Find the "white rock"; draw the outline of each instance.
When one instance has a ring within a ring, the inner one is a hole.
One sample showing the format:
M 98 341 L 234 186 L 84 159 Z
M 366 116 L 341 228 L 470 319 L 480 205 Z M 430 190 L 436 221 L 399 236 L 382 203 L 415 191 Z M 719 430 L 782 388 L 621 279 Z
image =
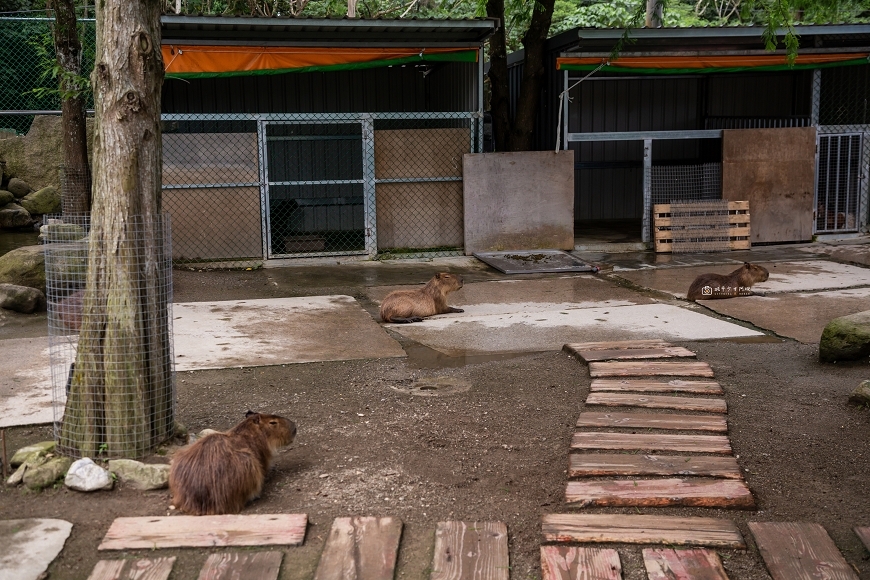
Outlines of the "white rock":
M 85 492 L 112 489 L 114 481 L 108 471 L 95 463 L 89 458 L 83 458 L 74 462 L 69 469 L 65 478 L 65 485 L 72 489 Z

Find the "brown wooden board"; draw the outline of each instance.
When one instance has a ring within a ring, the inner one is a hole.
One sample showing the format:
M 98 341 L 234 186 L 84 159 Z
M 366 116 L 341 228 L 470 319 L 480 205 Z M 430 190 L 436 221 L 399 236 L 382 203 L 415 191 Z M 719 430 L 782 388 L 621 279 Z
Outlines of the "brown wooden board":
M 666 479 L 592 480 L 569 481 L 566 490 L 566 503 L 577 504 L 581 507 L 592 506 L 621 507 L 627 506 L 650 507 L 677 506 L 730 508 L 751 509 L 755 504 L 751 491 L 742 480 L 728 479 L 711 479 L 707 478 L 685 479 Z
M 702 476 L 735 479 L 742 479 L 742 474 L 735 458 L 731 456 L 675 456 L 628 454 L 571 453 L 569 457 L 568 477 L 574 477 L 671 475 Z
M 686 517 L 622 514 L 549 514 L 542 517 L 542 532 L 545 542 L 578 542 L 650 544 L 665 544 L 677 546 L 702 546 L 744 549 L 745 545 L 743 538 L 735 524 L 730 520 L 702 517 Z
M 675 392 L 701 394 L 723 394 L 722 388 L 719 383 L 714 381 L 685 381 L 676 379 L 665 382 L 648 380 L 614 379 L 596 379 L 591 382 L 590 392 L 608 391 L 653 392 L 658 393 Z
M 114 520 L 97 550 L 150 549 L 185 547 L 256 546 L 273 545 L 299 545 L 304 540 L 308 517 L 304 514 L 266 514 L 260 515 L 178 516 L 159 517 L 119 517 Z
M 402 520 L 390 517 L 379 518 L 373 517 L 342 517 L 334 520 L 315 574 L 315 580 L 393 580 L 394 572 L 402 529 Z
M 727 436 L 721 435 L 646 434 L 595 432 L 575 432 L 572 439 L 571 449 L 613 449 L 628 450 L 633 449 L 646 450 L 731 454 L 732 450 Z
M 682 550 L 645 548 L 642 552 L 649 580 L 729 580 L 717 553 L 706 549 L 686 549 Z
M 662 362 L 648 361 L 610 361 L 608 362 L 593 362 L 589 363 L 590 376 L 594 378 L 598 377 L 619 376 L 656 376 L 660 375 L 679 376 L 713 377 L 714 373 L 707 362 L 697 361 L 666 361 Z
M 275 551 L 264 551 L 262 552 L 237 552 L 210 554 L 200 572 L 198 580 L 276 580 L 280 571 L 283 553 Z
M 663 413 L 633 413 L 588 411 L 581 413 L 575 426 L 581 427 L 636 428 L 643 428 L 677 430 L 695 430 L 717 432 L 727 432 L 728 427 L 725 417 L 718 415 L 694 415 Z
M 437 523 L 431 580 L 509 580 L 509 560 L 507 528 L 503 522 L 473 522 L 450 521 Z
M 99 560 L 87 580 L 166 580 L 169 576 L 176 558 L 171 556 L 151 559 Z
M 870 551 L 870 527 L 855 527 L 854 530 L 856 534 L 862 542 L 868 551 Z
M 713 399 L 669 396 L 627 393 L 613 393 L 595 392 L 589 394 L 586 400 L 586 405 L 619 406 L 626 406 L 693 411 L 717 413 L 727 413 L 727 403 L 721 399 Z
M 604 350 L 578 351 L 575 355 L 587 362 L 615 360 L 650 359 L 688 357 L 695 357 L 695 353 L 682 347 L 669 347 L 667 348 L 645 349 L 626 349 Z
M 575 353 L 579 351 L 604 350 L 621 349 L 638 349 L 661 348 L 673 347 L 673 344 L 659 339 L 642 339 L 640 340 L 614 341 L 607 341 L 576 343 L 568 343 L 563 346 L 563 350 L 569 353 Z
M 820 578 L 827 580 L 858 580 L 858 576 L 845 560 L 823 527 L 814 523 L 774 522 L 749 522 L 748 526 L 755 539 L 756 543 L 769 572 L 774 580 L 816 580 Z
M 619 556 L 616 550 L 612 549 L 552 545 L 541 547 L 541 560 L 542 580 L 622 580 L 622 571 Z

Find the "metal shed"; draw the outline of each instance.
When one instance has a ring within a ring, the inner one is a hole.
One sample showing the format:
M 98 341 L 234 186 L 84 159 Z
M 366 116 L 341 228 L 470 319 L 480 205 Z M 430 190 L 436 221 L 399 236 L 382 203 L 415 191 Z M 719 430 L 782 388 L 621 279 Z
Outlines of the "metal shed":
M 461 253 L 462 246 L 462 154 L 481 151 L 483 130 L 483 43 L 498 25 L 494 20 L 372 20 L 164 16 L 162 46 L 166 72 L 163 93 L 164 206 L 173 220 L 173 257 L 179 262 L 238 264 L 274 259 L 344 255 L 374 256 L 385 253 L 412 255 Z

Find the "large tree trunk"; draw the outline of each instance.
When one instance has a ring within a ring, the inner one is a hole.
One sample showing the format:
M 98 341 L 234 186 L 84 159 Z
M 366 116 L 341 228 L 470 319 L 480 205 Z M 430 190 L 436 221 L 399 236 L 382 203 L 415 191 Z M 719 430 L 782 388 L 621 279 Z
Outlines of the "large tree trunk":
M 168 286 L 161 226 L 161 168 L 160 97 L 164 69 L 160 49 L 160 0 L 107 0 L 97 3 L 97 50 L 92 82 L 95 97 L 94 180 L 88 270 L 77 356 L 61 432 L 62 448 L 71 455 L 93 456 L 100 450 L 111 456 L 140 457 L 171 433 L 173 418 L 168 301 L 160 295 Z
M 91 177 L 87 154 L 87 142 L 84 97 L 75 79 L 81 75 L 81 44 L 78 36 L 74 0 L 52 0 L 49 4 L 55 13 L 54 43 L 58 65 L 64 73 L 60 78 L 60 89 L 62 93 L 62 117 L 64 172 L 62 195 L 63 214 L 86 213 L 90 210 L 91 196 Z
M 490 110 L 492 118 L 494 145 L 495 151 L 507 151 L 509 135 L 511 128 L 511 121 L 509 105 L 509 90 L 506 43 L 504 25 L 505 19 L 504 0 L 486 0 L 487 16 L 498 19 L 499 27 L 489 39 L 489 51 L 490 65 L 488 73 L 490 84 Z

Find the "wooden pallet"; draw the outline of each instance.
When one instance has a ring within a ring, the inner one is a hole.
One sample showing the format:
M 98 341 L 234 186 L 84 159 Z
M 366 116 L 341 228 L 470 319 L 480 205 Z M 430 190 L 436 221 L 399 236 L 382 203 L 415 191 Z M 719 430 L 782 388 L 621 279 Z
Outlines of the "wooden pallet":
M 393 580 L 403 522 L 395 518 L 355 517 L 342 517 L 334 520 L 313 580 Z
M 767 522 L 749 522 L 748 526 L 756 541 L 759 550 L 770 574 L 774 580 L 815 580 L 822 578 L 829 580 L 859 580 L 858 576 L 839 551 L 823 527 L 813 523 Z
M 640 394 L 610 393 L 596 392 L 589 395 L 586 401 L 586 405 L 617 406 L 623 406 L 705 412 L 727 414 L 727 403 L 721 399 L 692 398 L 686 397 L 663 396 Z
M 635 361 L 624 362 L 620 361 L 612 362 L 593 362 L 589 363 L 590 376 L 594 378 L 600 377 L 623 376 L 655 376 L 659 375 L 678 376 L 708 377 L 712 378 L 714 374 L 708 363 L 696 361 L 677 362 L 673 361 L 655 362 L 643 361 L 639 362 Z
M 589 453 L 575 453 L 569 455 L 568 476 L 573 478 L 580 477 L 619 476 L 649 476 L 653 475 L 672 476 L 702 476 L 735 479 L 742 479 L 742 475 L 736 459 L 730 456 L 675 456 L 657 455 Z
M 579 505 L 581 507 L 593 506 L 600 507 L 667 507 L 674 506 L 752 509 L 755 505 L 754 499 L 749 489 L 742 480 L 704 478 L 682 479 L 666 479 L 588 480 L 572 481 L 568 482 L 565 497 L 566 503 Z
M 571 449 L 644 450 L 669 451 L 726 454 L 730 455 L 732 451 L 728 437 L 723 435 L 689 435 L 667 434 L 647 434 L 596 432 L 575 432 L 572 438 Z
M 594 392 L 606 391 L 635 392 L 666 393 L 672 392 L 698 394 L 724 394 L 719 382 L 711 381 L 687 381 L 676 379 L 665 382 L 661 381 L 629 379 L 596 379 L 591 382 L 590 391 Z
M 87 580 L 167 580 L 170 574 L 176 557 L 162 557 L 149 559 L 102 560 L 98 561 Z
M 745 549 L 745 543 L 741 534 L 734 522 L 717 518 L 616 514 L 550 514 L 542 516 L 542 534 L 546 542 L 573 543 L 602 543 L 665 544 L 676 546 L 700 546 Z
M 450 521 L 437 523 L 431 580 L 509 580 L 509 560 L 507 528 L 503 522 L 471 522 Z
M 649 580 L 728 580 L 728 577 L 717 554 L 712 551 L 704 549 L 685 549 L 681 550 L 644 548 L 642 553 Z
M 580 579 L 599 580 L 622 580 L 622 571 L 618 552 L 613 549 L 607 549 L 584 547 L 551 545 L 541 547 L 541 562 L 542 580 L 576 580 Z
M 608 412 L 588 412 L 582 412 L 576 423 L 576 427 L 633 428 L 640 428 L 674 430 L 694 430 L 716 432 L 727 432 L 727 422 L 724 417 L 716 415 L 692 415 L 665 413 L 630 413 Z
M 675 225 L 671 214 L 672 204 L 655 204 L 653 210 L 653 217 L 655 252 L 673 252 L 675 234 L 689 235 L 696 234 L 702 236 L 707 235 L 728 236 L 727 249 L 734 250 L 751 249 L 751 231 L 749 207 L 749 201 L 729 201 L 727 205 L 727 226 L 724 231 L 716 227 L 721 224 L 724 216 L 699 215 L 691 224 L 680 226 Z M 705 245 L 712 245 L 711 249 L 721 249 L 722 242 L 715 241 Z M 699 250 L 703 250 L 705 246 L 704 241 L 695 244 Z
M 273 551 L 264 551 L 262 552 L 236 552 L 211 554 L 200 572 L 198 580 L 277 580 L 283 556 L 283 552 Z

